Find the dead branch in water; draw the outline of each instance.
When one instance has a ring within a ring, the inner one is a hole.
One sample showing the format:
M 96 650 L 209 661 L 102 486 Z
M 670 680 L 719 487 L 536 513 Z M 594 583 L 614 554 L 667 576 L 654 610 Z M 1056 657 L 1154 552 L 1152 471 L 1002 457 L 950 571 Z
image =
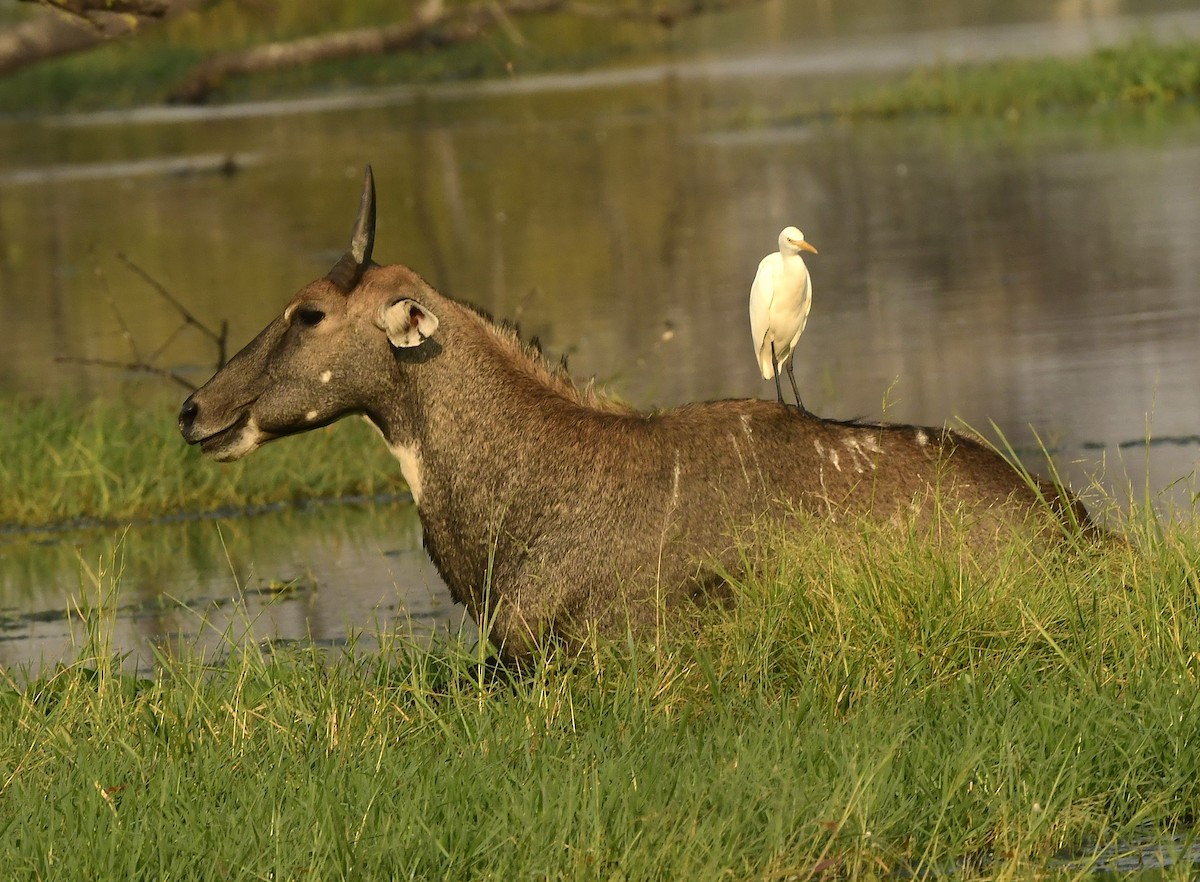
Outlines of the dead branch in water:
M 444 0 L 424 0 L 407 21 L 317 35 L 214 55 L 194 68 L 187 77 L 168 93 L 167 100 L 174 103 L 204 103 L 230 78 L 288 69 L 316 63 L 420 50 L 437 49 L 478 39 L 499 26 L 517 42 L 522 42 L 513 21 L 521 17 L 554 14 L 587 19 L 636 22 L 668 28 L 692 17 L 756 3 L 764 0 L 667 0 L 635 5 L 574 0 L 491 0 L 448 8 Z M 20 0 L 47 9 L 46 13 L 0 31 L 0 76 L 46 60 L 90 49 L 111 40 L 136 36 L 152 26 L 194 10 L 214 5 L 218 0 Z
M 32 18 L 0 32 L 0 76 L 40 62 L 89 49 L 108 41 L 127 37 L 140 33 L 147 27 L 210 3 L 214 0 L 21 0 L 25 2 L 47 7 L 55 12 Z
M 161 19 L 171 12 L 173 4 L 168 0 L 22 0 L 22 2 L 39 3 L 84 20 L 90 23 L 101 21 L 103 17 L 109 14 L 132 16 L 138 19 Z
M 273 72 L 317 63 L 425 49 L 437 49 L 478 39 L 497 26 L 514 33 L 513 18 L 556 13 L 584 18 L 642 22 L 669 28 L 690 17 L 759 2 L 763 0 L 700 0 L 647 7 L 631 7 L 564 0 L 496 0 L 446 9 L 442 0 L 432 0 L 417 9 L 407 22 L 330 33 L 215 55 L 199 65 L 167 96 L 170 103 L 204 103 L 231 77 Z
M 227 361 L 227 338 L 228 324 L 227 320 L 222 320 L 220 333 L 216 332 L 199 320 L 185 307 L 159 282 L 151 276 L 142 268 L 121 252 L 116 254 L 117 258 L 132 271 L 138 275 L 175 309 L 184 320 L 184 326 L 193 326 L 214 342 L 218 350 L 216 369 L 221 369 Z M 166 344 L 156 350 L 156 355 L 162 352 Z
M 213 342 L 217 351 L 216 370 L 220 370 L 227 362 L 228 334 L 228 321 L 222 319 L 219 332 L 214 330 L 198 319 L 160 282 L 124 254 L 118 253 L 117 258 L 144 281 L 180 315 L 182 323 L 148 356 L 143 355 L 128 325 L 110 294 L 108 302 L 121 328 L 121 332 L 130 349 L 130 360 L 125 362 L 107 359 L 67 356 L 56 356 L 56 362 L 102 367 L 149 374 L 166 378 L 192 391 L 199 388 L 173 368 L 163 366 L 156 363 L 183 330 L 190 326 L 198 330 Z

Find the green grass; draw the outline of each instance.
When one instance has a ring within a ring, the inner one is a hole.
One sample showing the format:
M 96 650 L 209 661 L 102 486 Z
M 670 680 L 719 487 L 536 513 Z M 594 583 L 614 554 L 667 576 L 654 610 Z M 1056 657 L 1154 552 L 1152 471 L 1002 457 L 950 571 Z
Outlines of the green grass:
M 957 870 L 956 879 L 1042 876 L 1062 850 L 1077 857 L 1063 878 L 1082 871 L 1098 848 L 1151 835 L 1191 837 L 1200 804 L 1200 583 L 1200 534 L 1140 516 L 1129 526 L 1140 547 L 1031 556 L 1018 544 L 985 561 L 877 531 L 853 536 L 815 522 L 804 536 L 779 537 L 777 562 L 736 586 L 742 603 L 700 633 L 629 646 L 600 646 L 573 664 L 551 654 L 520 683 L 483 677 L 477 650 L 448 641 L 428 652 L 388 639 L 382 651 L 329 658 L 299 648 L 272 654 L 232 646 L 222 658 L 199 659 L 182 649 L 144 681 L 123 675 L 107 648 L 108 604 L 119 592 L 119 576 L 100 576 L 79 663 L 0 689 L 0 864 L 19 878 L 328 879 L 735 879 L 880 878 Z
M 976 66 L 940 66 L 921 69 L 893 84 L 863 90 L 857 97 L 834 105 L 837 114 L 852 117 L 888 117 L 916 114 L 999 116 L 1013 118 L 1024 114 L 1058 110 L 1127 107 L 1195 102 L 1200 98 L 1200 41 L 1182 41 L 1167 45 L 1139 37 L 1123 45 L 1098 50 L 1083 58 L 1008 61 Z
M 156 398 L 143 407 L 124 402 L 96 401 L 91 403 L 31 401 L 11 398 L 0 401 L 0 483 L 6 490 L 0 497 L 0 527 L 34 527 L 67 523 L 84 518 L 116 523 L 170 515 L 348 495 L 387 495 L 406 491 L 398 466 L 379 441 L 378 434 L 360 421 L 347 421 L 256 452 L 252 460 L 220 465 L 184 443 L 175 425 L 179 399 Z

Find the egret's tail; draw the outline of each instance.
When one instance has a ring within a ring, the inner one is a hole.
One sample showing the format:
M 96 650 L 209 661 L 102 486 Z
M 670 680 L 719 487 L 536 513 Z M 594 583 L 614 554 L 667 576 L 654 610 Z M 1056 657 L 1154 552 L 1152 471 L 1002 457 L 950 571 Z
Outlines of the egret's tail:
M 763 379 L 773 379 L 776 375 L 775 367 L 772 363 L 772 355 L 770 342 L 768 342 L 760 349 L 759 356 L 760 369 Z M 777 350 L 776 357 L 779 368 L 782 368 L 787 356 L 780 356 Z

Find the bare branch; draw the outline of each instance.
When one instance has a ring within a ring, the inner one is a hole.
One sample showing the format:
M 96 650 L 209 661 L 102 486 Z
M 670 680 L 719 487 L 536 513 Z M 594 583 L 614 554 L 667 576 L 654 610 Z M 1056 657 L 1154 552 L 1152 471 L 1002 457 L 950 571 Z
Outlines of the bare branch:
M 154 350 L 146 360 L 146 362 L 152 364 L 156 362 L 159 358 L 170 346 L 188 326 L 188 323 L 184 322 L 168 335 L 164 341 Z M 134 356 L 140 360 L 140 356 Z M 221 365 L 217 365 L 219 370 Z
M 88 49 L 108 39 L 108 35 L 90 26 L 84 26 L 60 16 L 46 16 L 22 23 L 0 33 L 0 76 L 38 62 Z
M 108 297 L 108 303 L 120 326 L 122 336 L 129 345 L 131 357 L 138 363 L 151 363 L 154 359 L 152 358 L 148 360 L 143 359 L 132 333 L 128 325 L 112 297 Z
M 110 368 L 142 373 L 146 373 L 167 378 L 192 391 L 197 390 L 197 386 L 171 369 L 155 366 L 138 361 L 134 362 L 121 362 L 107 359 L 87 358 L 68 356 L 56 356 L 55 361 L 59 363 L 69 363 Z
M 439 3 L 427 3 L 403 23 L 324 34 L 286 42 L 273 43 L 214 56 L 197 66 L 167 97 L 172 103 L 204 103 L 231 77 L 282 70 L 304 65 L 362 56 L 384 55 L 422 47 L 437 48 L 474 40 L 496 26 L 515 33 L 514 18 L 558 13 L 587 18 L 638 21 L 669 27 L 686 18 L 763 1 L 757 0 L 697 0 L 646 8 L 560 0 L 489 0 L 477 4 L 446 9 Z
M 166 0 L 20 0 L 24 2 L 48 6 L 78 17 L 87 19 L 96 13 L 111 13 L 123 15 L 131 15 L 141 18 L 163 18 L 171 9 L 172 4 Z
M 212 340 L 220 348 L 222 365 L 224 361 L 225 341 L 225 326 L 219 334 L 200 321 L 159 282 L 132 260 L 122 253 L 118 252 L 116 256 L 127 267 L 134 272 L 148 284 L 177 311 L 187 324 L 195 327 Z
M 89 49 L 101 43 L 135 34 L 144 27 L 214 1 L 210 0 L 21 0 L 45 7 L 46 13 L 0 32 L 0 76 L 38 62 Z
M 168 101 L 179 103 L 204 103 L 230 77 L 288 69 L 313 63 L 400 52 L 417 48 L 437 48 L 477 39 L 495 27 L 503 28 L 518 45 L 522 41 L 513 19 L 525 16 L 559 13 L 583 18 L 632 21 L 668 27 L 695 16 L 759 2 L 763 0 L 666 0 L 650 5 L 607 4 L 585 0 L 483 0 L 477 4 L 447 8 L 443 0 L 424 0 L 406 22 L 319 35 L 215 55 L 199 65 L 168 94 Z M 89 49 L 103 42 L 132 35 L 148 26 L 213 3 L 218 0 L 21 0 L 44 7 L 48 13 L 0 32 L 0 75 L 48 59 Z
M 563 4 L 563 12 L 579 17 L 652 23 L 669 28 L 688 18 L 761 2 L 763 0 L 688 0 L 688 2 L 649 7 L 632 7 L 584 2 L 568 2 Z
M 123 16 L 144 16 L 152 18 L 160 18 L 169 11 L 173 4 L 168 0 L 18 0 L 22 2 L 39 6 L 47 6 L 84 18 L 95 12 L 114 12 Z
M 121 331 L 121 336 L 129 346 L 132 361 L 124 362 L 107 359 L 66 356 L 55 357 L 57 362 L 103 367 L 164 377 L 194 392 L 198 387 L 174 369 L 159 366 L 155 363 L 168 349 L 187 327 L 195 327 L 213 341 L 217 350 L 216 370 L 220 370 L 227 362 L 228 321 L 222 320 L 219 332 L 215 332 L 197 318 L 173 295 L 159 282 L 126 255 L 117 253 L 118 259 L 147 283 L 181 316 L 182 321 L 148 357 L 143 355 L 126 320 L 110 294 L 108 301 Z M 107 277 L 98 270 L 107 291 L 108 286 Z
M 170 9 L 170 4 L 165 0 L 90 0 L 18 0 L 24 2 L 42 6 L 55 10 L 88 30 L 92 30 L 102 39 L 123 35 L 119 32 L 123 25 L 131 31 L 138 29 L 144 19 L 162 19 Z
M 168 101 L 175 103 L 203 103 L 231 76 L 277 71 L 310 64 L 363 56 L 390 54 L 423 45 L 438 46 L 473 38 L 502 17 L 547 12 L 562 6 L 566 0 L 512 0 L 503 4 L 493 2 L 446 10 L 439 4 L 430 4 L 418 9 L 408 21 L 385 26 L 350 30 L 258 46 L 245 50 L 215 55 L 195 68 L 184 81 L 169 93 Z M 455 36 L 438 38 L 438 31 L 451 24 L 455 25 Z

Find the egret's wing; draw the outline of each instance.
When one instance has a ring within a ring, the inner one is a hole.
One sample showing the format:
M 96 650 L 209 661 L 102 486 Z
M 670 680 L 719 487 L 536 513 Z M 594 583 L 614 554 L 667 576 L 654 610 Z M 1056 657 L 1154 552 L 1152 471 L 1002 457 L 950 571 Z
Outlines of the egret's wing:
M 790 344 L 789 350 L 795 349 L 799 339 L 805 328 L 812 302 L 812 287 L 811 278 L 806 271 L 804 278 L 804 286 L 799 309 L 799 316 L 798 327 Z
M 768 379 L 774 376 L 769 343 L 766 339 L 770 323 L 770 309 L 774 291 L 775 267 L 772 258 L 779 258 L 775 255 L 769 255 L 761 261 L 751 288 L 749 303 L 749 317 L 753 344 L 763 377 Z

